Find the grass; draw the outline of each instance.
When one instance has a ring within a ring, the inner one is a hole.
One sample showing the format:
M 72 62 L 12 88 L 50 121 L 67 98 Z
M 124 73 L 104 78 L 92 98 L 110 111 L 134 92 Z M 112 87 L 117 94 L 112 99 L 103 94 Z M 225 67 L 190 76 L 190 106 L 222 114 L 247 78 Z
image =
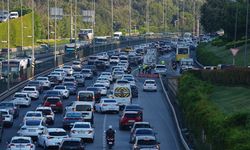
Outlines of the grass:
M 10 21 L 10 47 L 12 47 L 12 48 L 17 46 L 21 46 L 22 45 L 21 38 L 22 40 L 21 27 L 21 17 L 19 17 L 19 18 L 11 20 Z M 24 29 L 23 30 L 24 42 L 24 46 L 32 45 L 32 38 L 27 37 L 31 35 L 32 35 L 32 15 L 30 14 L 28 14 L 22 17 L 23 21 L 23 25 Z M 2 23 L 0 23 L 0 27 L 1 31 L 0 33 L 0 47 L 7 47 L 7 43 L 2 43 L 1 41 L 7 41 L 8 33 L 8 23 L 6 22 Z
M 203 52 L 201 53 L 205 52 L 203 55 L 207 56 L 206 55 L 206 53 L 212 53 L 215 57 L 209 57 L 207 60 L 206 57 L 203 57 L 200 59 L 198 60 L 202 61 L 200 62 L 206 65 L 217 65 L 218 63 L 227 64 L 232 64 L 233 61 L 233 57 L 231 51 L 224 46 L 218 47 L 219 46 L 214 46 L 210 43 L 207 44 L 200 47 L 200 50 L 201 48 Z M 240 51 L 238 53 L 235 58 L 235 62 L 236 66 L 244 66 L 244 51 L 245 47 L 243 46 L 239 47 Z M 250 52 L 248 52 L 247 55 L 247 60 L 249 60 L 250 56 Z M 250 65 L 250 61 L 248 61 L 247 64 Z M 248 46 L 248 50 L 250 47 L 250 43 Z M 200 56 L 198 55 L 197 55 L 198 57 Z M 219 58 L 219 62 L 218 60 Z
M 212 102 L 213 100 L 217 106 L 218 105 L 221 110 L 227 114 L 230 114 L 238 112 L 249 112 L 250 110 L 250 90 L 249 88 L 241 87 L 231 87 L 219 86 L 215 86 L 214 91 L 211 95 Z

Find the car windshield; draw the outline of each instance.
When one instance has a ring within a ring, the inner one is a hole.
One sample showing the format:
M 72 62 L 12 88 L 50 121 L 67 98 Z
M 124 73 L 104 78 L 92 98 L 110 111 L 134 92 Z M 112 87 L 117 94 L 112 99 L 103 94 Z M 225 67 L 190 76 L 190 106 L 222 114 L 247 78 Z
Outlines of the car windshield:
M 54 131 L 48 133 L 50 134 L 48 135 L 53 136 L 66 136 L 67 134 L 67 133 L 62 131 L 58 132 L 52 132 Z
M 71 69 L 71 67 L 65 66 L 64 65 L 63 69 Z
M 0 111 L 2 115 L 8 115 L 8 112 L 6 111 Z
M 28 113 L 27 112 L 26 117 L 41 117 L 43 116 L 39 113 Z
M 44 81 L 48 79 L 46 78 L 37 78 L 37 80 L 42 81 Z
M 154 133 L 150 130 L 137 130 L 136 133 L 136 135 L 150 135 Z
M 78 111 L 91 111 L 91 105 L 77 105 L 75 110 Z
M 82 63 L 78 62 L 73 62 L 73 65 L 80 65 Z
M 93 101 L 93 97 L 94 97 L 93 93 L 79 93 L 79 101 Z
M 12 143 L 17 144 L 24 143 L 22 144 L 30 143 L 30 140 L 26 139 L 15 139 L 10 142 Z
M 67 112 L 66 117 L 71 118 L 81 118 L 82 114 L 80 113 L 68 113 Z
M 27 126 L 39 126 L 41 121 L 39 120 L 27 120 L 26 123 Z
M 35 91 L 35 89 L 33 88 L 24 88 L 24 91 Z
M 74 81 L 74 78 L 66 78 L 65 77 L 64 82 L 67 81 Z
M 80 72 L 85 73 L 90 73 L 90 70 L 83 70 Z
M 143 140 L 138 140 L 137 144 L 140 145 L 156 145 L 157 144 L 156 140 L 149 140 L 151 139 L 147 140 L 149 139 L 145 139 Z
M 88 124 L 75 124 L 74 128 L 90 128 L 90 125 Z

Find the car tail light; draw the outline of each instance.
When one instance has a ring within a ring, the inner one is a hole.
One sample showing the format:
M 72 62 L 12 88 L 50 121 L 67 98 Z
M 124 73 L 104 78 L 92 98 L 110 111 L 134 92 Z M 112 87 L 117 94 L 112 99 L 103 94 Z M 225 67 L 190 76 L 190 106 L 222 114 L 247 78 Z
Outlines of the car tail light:
M 33 145 L 32 144 L 28 144 L 25 146 L 30 146 L 28 147 L 33 148 Z
M 102 104 L 102 106 L 109 106 L 106 104 Z
M 45 101 L 44 106 L 50 106 L 50 103 L 48 102 L 46 102 Z
M 61 102 L 57 102 L 56 105 L 57 107 L 61 107 L 62 105 L 62 103 Z
M 69 120 L 69 118 L 64 118 L 64 120 Z
M 79 101 L 79 96 L 77 96 L 77 100 Z
M 16 145 L 12 144 L 9 144 L 8 147 L 11 148 L 11 147 Z

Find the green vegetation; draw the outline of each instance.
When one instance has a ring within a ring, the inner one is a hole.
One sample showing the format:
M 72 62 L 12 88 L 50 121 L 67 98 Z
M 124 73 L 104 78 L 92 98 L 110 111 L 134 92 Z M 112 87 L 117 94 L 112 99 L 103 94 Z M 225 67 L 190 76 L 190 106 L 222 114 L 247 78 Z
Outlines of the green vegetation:
M 214 86 L 214 89 L 212 94 L 211 95 L 211 100 L 217 104 L 221 110 L 227 114 L 237 113 L 242 111 L 245 112 L 250 112 L 250 89 L 245 87 L 234 87 L 218 86 Z
M 233 56 L 231 52 L 229 47 L 233 47 L 230 45 L 235 45 L 230 43 L 233 43 L 231 42 L 225 44 L 225 42 L 216 43 L 216 42 L 211 43 L 212 42 L 205 44 L 206 43 L 199 45 L 199 46 L 197 50 L 197 58 L 200 63 L 204 65 L 209 65 L 228 64 L 232 64 L 233 58 Z M 235 58 L 235 65 L 238 66 L 244 66 L 244 57 L 245 51 L 244 53 L 245 46 L 241 44 L 242 45 L 238 48 L 240 49 L 238 53 Z M 247 53 L 247 58 L 249 58 L 250 57 L 250 53 Z M 215 43 L 220 46 L 216 46 L 212 43 Z M 248 60 L 248 65 L 250 65 L 250 63 Z M 249 50 L 249 46 L 248 44 L 248 48 Z
M 215 150 L 250 150 L 250 145 L 249 141 L 250 137 L 250 121 L 249 123 L 250 113 L 245 111 L 250 110 L 246 107 L 241 110 L 235 112 L 236 107 L 230 107 L 229 105 L 233 106 L 231 102 L 236 99 L 240 101 L 245 102 L 245 98 L 248 98 L 246 91 L 241 95 L 235 97 L 236 93 L 231 95 L 229 92 L 223 93 L 228 89 L 225 87 L 221 87 L 215 86 L 207 82 L 201 80 L 197 78 L 191 73 L 185 73 L 180 79 L 179 84 L 179 88 L 178 99 L 184 112 L 186 121 L 189 126 L 193 132 L 195 137 L 195 142 L 197 146 L 197 149 L 201 149 L 205 150 L 211 148 L 211 147 Z M 229 106 L 228 108 L 220 107 L 221 106 Z M 239 91 L 242 89 L 239 89 L 235 88 Z M 234 98 L 230 98 L 230 96 L 233 96 Z M 207 136 L 205 139 L 203 135 Z M 237 108 L 240 108 L 239 104 Z

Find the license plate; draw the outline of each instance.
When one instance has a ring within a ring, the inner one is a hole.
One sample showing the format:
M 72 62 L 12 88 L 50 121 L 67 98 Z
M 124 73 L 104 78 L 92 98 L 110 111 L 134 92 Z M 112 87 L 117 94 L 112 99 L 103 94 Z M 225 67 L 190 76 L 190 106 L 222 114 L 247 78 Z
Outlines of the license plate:
M 24 148 L 26 146 L 22 145 L 18 145 L 15 147 L 20 148 Z
M 113 144 L 113 142 L 109 142 L 109 144 Z
M 51 104 L 52 107 L 57 106 L 55 104 Z
M 37 130 L 33 129 L 30 129 L 27 131 L 31 132 L 35 132 Z
M 132 123 L 136 121 L 133 120 L 129 120 L 128 122 Z

